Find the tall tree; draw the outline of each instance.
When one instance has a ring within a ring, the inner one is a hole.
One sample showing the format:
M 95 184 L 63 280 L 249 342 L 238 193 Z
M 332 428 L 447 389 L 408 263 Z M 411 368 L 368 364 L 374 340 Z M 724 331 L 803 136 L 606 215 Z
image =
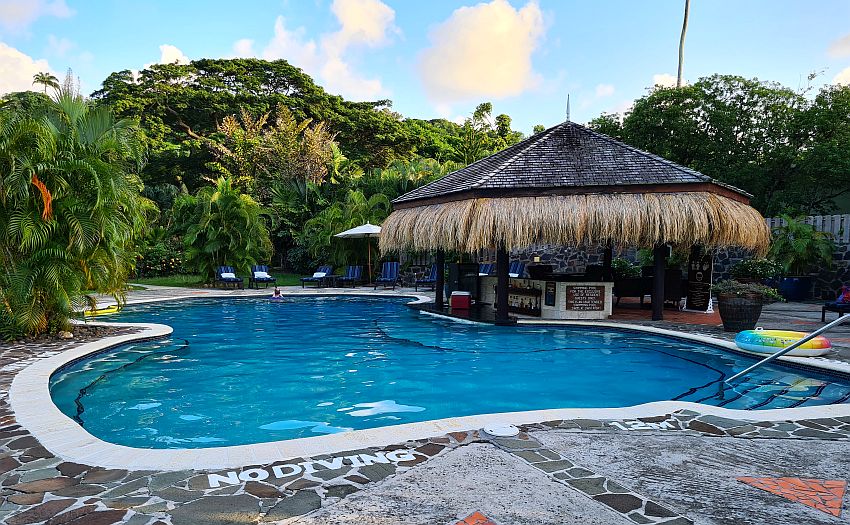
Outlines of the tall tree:
M 143 233 L 147 221 L 155 210 L 151 202 L 141 196 L 142 184 L 138 176 L 144 157 L 136 121 L 114 119 L 110 112 L 60 88 L 55 99 L 49 103 L 44 116 L 36 119 L 13 108 L 0 109 L 0 276 L 0 329 L 6 337 L 64 329 L 70 316 L 90 302 L 86 290 L 111 294 L 122 301 L 126 278 L 135 261 L 134 245 Z
M 58 78 L 50 73 L 46 72 L 36 73 L 33 77 L 33 85 L 37 84 L 41 84 L 43 87 L 45 95 L 48 87 L 58 90 L 60 86 Z

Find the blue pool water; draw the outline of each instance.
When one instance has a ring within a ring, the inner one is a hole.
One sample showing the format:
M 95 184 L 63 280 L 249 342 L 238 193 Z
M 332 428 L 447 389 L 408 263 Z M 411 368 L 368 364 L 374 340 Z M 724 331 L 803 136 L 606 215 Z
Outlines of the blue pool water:
M 850 381 L 780 366 L 768 366 L 719 395 L 721 380 L 751 364 L 755 360 L 693 342 L 635 332 L 579 327 L 503 327 L 462 324 L 425 316 L 404 306 L 405 299 L 343 297 L 335 298 L 290 298 L 277 302 L 261 299 L 194 300 L 127 308 L 111 321 L 165 323 L 175 328 L 172 339 L 127 345 L 89 358 L 57 372 L 50 383 L 54 402 L 95 436 L 116 444 L 152 448 L 189 448 L 247 444 L 464 415 L 551 408 L 627 406 L 652 401 L 678 399 L 741 409 L 764 409 L 844 402 L 850 397 Z

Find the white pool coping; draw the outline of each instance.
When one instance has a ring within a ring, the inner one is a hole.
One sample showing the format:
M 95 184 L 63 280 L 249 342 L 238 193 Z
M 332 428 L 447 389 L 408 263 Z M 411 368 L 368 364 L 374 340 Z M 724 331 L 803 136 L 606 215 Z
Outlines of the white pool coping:
M 307 457 L 371 447 L 382 447 L 408 441 L 440 436 L 449 432 L 479 429 L 486 425 L 527 424 L 566 419 L 629 419 L 661 415 L 684 409 L 701 413 L 742 420 L 777 421 L 850 416 L 850 404 L 832 405 L 752 411 L 730 409 L 682 401 L 661 401 L 621 408 L 555 409 L 487 414 L 448 418 L 303 438 L 246 445 L 190 449 L 144 449 L 113 444 L 94 437 L 60 410 L 53 402 L 48 388 L 51 374 L 70 363 L 115 346 L 145 339 L 164 337 L 172 333 L 172 327 L 160 324 L 126 323 L 92 323 L 118 327 L 133 327 L 141 329 L 138 333 L 106 337 L 36 361 L 17 374 L 10 387 L 9 400 L 17 421 L 50 452 L 66 461 L 111 468 L 171 471 L 182 470 L 214 470 L 272 463 L 295 457 Z M 571 322 L 561 324 L 636 330 L 677 337 L 729 348 L 731 343 L 710 337 L 623 323 L 591 321 Z M 789 361 L 798 361 L 830 371 L 839 371 L 834 361 L 819 359 L 816 365 L 810 358 L 783 358 Z M 289 291 L 286 295 L 310 296 L 323 295 L 362 295 L 391 296 L 385 293 L 340 293 L 336 292 L 304 293 Z M 394 296 L 414 297 L 414 303 L 429 302 L 430 297 L 398 291 Z M 554 323 L 548 322 L 523 322 L 527 325 Z M 179 298 L 199 297 L 190 294 Z M 179 299 L 171 297 L 163 299 L 169 301 Z M 846 365 L 841 371 L 850 370 Z

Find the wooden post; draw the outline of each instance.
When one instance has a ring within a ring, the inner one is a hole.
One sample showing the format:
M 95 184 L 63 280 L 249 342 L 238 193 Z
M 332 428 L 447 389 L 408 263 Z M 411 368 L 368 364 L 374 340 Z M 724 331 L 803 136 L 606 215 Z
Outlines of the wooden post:
M 653 290 L 652 295 L 652 320 L 663 320 L 663 316 L 664 296 L 665 292 L 664 287 L 665 281 L 666 259 L 669 247 L 665 244 L 657 244 L 653 250 L 654 262 Z
M 445 261 L 445 254 L 444 250 L 440 249 L 436 251 L 434 265 L 438 268 L 436 276 L 435 287 L 435 306 L 441 309 L 444 305 Z
M 508 312 L 509 264 L 509 257 L 505 248 L 500 246 L 497 250 L 496 259 L 497 286 L 496 307 L 496 324 L 507 324 L 509 320 Z
M 603 276 L 606 281 L 613 280 L 612 268 L 613 256 L 613 249 L 610 243 L 604 248 L 603 261 Z

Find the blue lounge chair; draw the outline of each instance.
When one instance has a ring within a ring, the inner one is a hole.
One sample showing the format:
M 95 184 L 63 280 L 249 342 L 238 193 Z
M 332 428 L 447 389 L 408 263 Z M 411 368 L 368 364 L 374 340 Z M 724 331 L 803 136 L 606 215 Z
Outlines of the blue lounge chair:
M 523 278 L 525 270 L 525 264 L 519 261 L 514 261 L 510 263 L 509 272 L 509 276 L 519 278 Z
M 351 283 L 353 287 L 362 282 L 362 278 L 363 266 L 348 266 L 345 275 L 337 277 L 336 281 L 343 287 L 345 287 L 346 283 Z
M 491 274 L 493 270 L 493 263 L 481 263 L 483 264 L 479 264 L 479 276 L 487 276 Z
M 841 317 L 846 314 L 850 314 L 850 302 L 845 302 L 845 295 L 850 291 L 850 287 L 843 286 L 838 293 L 838 296 L 835 301 L 825 303 L 822 308 L 822 322 L 826 322 L 825 316 L 827 311 L 838 313 L 838 317 Z
M 270 268 L 266 265 L 253 265 L 251 268 L 251 274 L 249 277 L 249 288 L 254 287 L 258 289 L 259 288 L 258 284 L 261 283 L 265 284 L 265 289 L 271 284 L 276 285 L 276 279 L 268 274 Z M 269 275 L 267 278 L 262 274 Z M 261 274 L 260 276 L 256 275 L 259 273 Z
M 317 288 L 322 286 L 329 281 L 333 277 L 333 273 L 332 266 L 328 265 L 324 265 L 319 267 L 314 274 L 314 276 L 306 277 L 301 278 L 302 288 L 304 288 L 306 283 L 316 283 Z M 318 276 L 315 274 L 325 274 L 322 276 Z
M 216 285 L 220 283 L 227 287 L 227 285 L 232 284 L 235 288 L 244 289 L 244 283 L 243 278 L 235 276 L 235 271 L 233 267 L 229 266 L 219 266 L 216 271 L 216 278 L 214 284 Z
M 436 264 L 431 266 L 430 272 L 428 276 L 422 278 L 415 281 L 415 291 L 418 291 L 418 285 L 429 285 L 432 290 L 434 290 L 436 285 L 438 271 L 439 269 Z
M 383 285 L 385 288 L 391 285 L 394 290 L 399 278 L 399 262 L 383 262 L 381 274 L 376 280 L 374 288 L 377 289 L 378 285 Z

